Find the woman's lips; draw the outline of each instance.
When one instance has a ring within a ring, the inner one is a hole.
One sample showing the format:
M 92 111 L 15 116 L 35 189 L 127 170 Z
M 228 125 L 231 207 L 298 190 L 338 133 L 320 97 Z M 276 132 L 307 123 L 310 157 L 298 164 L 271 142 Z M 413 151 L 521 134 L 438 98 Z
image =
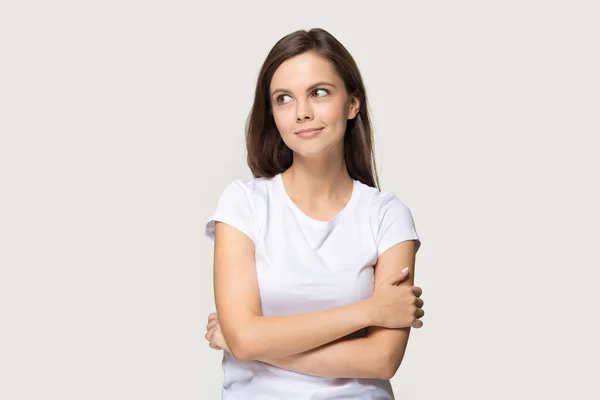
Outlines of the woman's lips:
M 295 134 L 301 138 L 306 139 L 311 138 L 319 134 L 320 132 L 323 128 L 317 128 L 319 129 L 314 129 L 306 131 L 305 131 Z

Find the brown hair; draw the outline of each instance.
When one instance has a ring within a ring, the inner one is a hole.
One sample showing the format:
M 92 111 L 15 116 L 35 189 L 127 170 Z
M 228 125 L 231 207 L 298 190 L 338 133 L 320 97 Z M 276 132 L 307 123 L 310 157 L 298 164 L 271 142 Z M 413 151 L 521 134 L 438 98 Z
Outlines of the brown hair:
M 307 30 L 298 30 L 283 37 L 275 44 L 267 56 L 258 75 L 253 106 L 246 122 L 246 137 L 247 163 L 254 177 L 271 177 L 286 170 L 292 165 L 293 153 L 283 141 L 277 129 L 272 113 L 269 91 L 272 78 L 277 68 L 286 60 L 309 51 L 313 51 L 330 61 L 344 83 L 348 93 L 356 95 L 360 101 L 359 112 L 354 119 L 348 120 L 344 140 L 344 155 L 346 166 L 350 177 L 372 187 L 380 189 L 374 156 L 372 127 L 369 116 L 366 92 L 358 67 L 349 52 L 338 40 L 325 30 L 318 28 Z

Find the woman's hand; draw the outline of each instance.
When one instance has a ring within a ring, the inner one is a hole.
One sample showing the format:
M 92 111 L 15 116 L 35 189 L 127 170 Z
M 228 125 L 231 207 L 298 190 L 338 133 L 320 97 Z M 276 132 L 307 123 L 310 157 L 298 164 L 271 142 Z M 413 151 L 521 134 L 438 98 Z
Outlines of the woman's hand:
M 387 328 L 401 328 L 410 327 L 419 328 L 423 326 L 423 322 L 419 318 L 423 317 L 424 313 L 422 309 L 424 302 L 419 298 L 422 293 L 422 289 L 415 286 L 399 285 L 408 275 L 408 267 L 402 273 L 393 275 L 379 285 L 375 290 L 370 300 L 373 307 L 375 317 L 376 325 Z
M 231 353 L 222 333 L 217 314 L 215 313 L 210 313 L 208 319 L 208 323 L 206 327 L 207 331 L 205 337 L 209 342 L 210 347 L 216 350 L 224 350 Z

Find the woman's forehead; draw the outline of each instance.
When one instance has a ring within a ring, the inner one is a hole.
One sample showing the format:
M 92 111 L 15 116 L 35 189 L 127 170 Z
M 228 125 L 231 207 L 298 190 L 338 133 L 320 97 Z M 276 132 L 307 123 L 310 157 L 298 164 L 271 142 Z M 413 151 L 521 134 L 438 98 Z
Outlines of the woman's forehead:
M 339 82 L 339 78 L 330 62 L 326 59 L 312 53 L 305 53 L 289 59 L 282 63 L 275 72 L 271 81 L 271 89 L 282 88 L 290 89 L 292 86 L 300 88 L 310 86 L 316 82 L 323 81 L 334 83 Z

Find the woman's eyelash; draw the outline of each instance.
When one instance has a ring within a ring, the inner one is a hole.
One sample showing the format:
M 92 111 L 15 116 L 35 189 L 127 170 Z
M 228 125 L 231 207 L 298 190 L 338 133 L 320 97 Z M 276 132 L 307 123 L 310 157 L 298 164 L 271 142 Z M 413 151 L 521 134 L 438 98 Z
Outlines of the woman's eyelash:
M 314 89 L 313 93 L 320 90 L 324 91 L 328 94 L 330 94 L 330 93 L 327 89 L 323 88 L 318 88 Z
M 314 93 L 320 90 L 326 92 L 326 94 L 330 94 L 329 90 L 328 90 L 324 88 L 316 88 L 311 92 Z M 284 95 L 279 95 L 276 100 L 277 100 L 277 103 L 282 104 L 281 102 L 283 97 L 285 96 L 289 96 L 286 94 L 282 94 Z

